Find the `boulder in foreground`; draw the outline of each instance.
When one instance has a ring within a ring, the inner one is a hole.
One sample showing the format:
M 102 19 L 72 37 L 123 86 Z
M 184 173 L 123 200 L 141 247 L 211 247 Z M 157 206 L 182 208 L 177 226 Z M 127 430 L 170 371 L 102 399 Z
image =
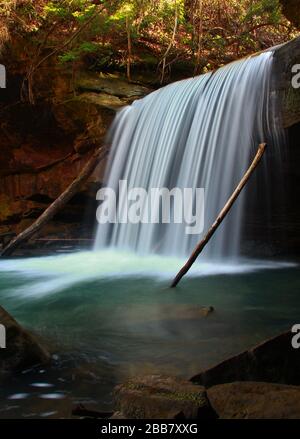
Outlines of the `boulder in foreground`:
M 210 403 L 221 419 L 300 419 L 300 387 L 275 384 L 270 383 L 248 382 L 237 382 L 214 386 L 208 390 L 208 396 Z
M 208 388 L 218 384 L 229 383 L 237 381 L 254 381 L 276 383 L 292 385 L 300 385 L 300 354 L 299 349 L 292 348 L 292 341 L 293 333 L 287 332 L 266 341 L 251 349 L 222 362 L 216 366 L 202 372 L 191 379 L 192 382 L 202 385 Z
M 40 343 L 35 336 L 20 326 L 0 305 L 0 324 L 3 325 L 6 331 L 6 348 L 0 350 L 0 375 L 3 374 L 21 370 L 25 368 L 31 367 L 37 364 L 44 364 L 50 361 L 50 354 Z
M 217 416 L 207 400 L 206 390 L 201 386 L 193 385 L 192 383 L 174 378 L 154 375 L 133 379 L 125 384 L 117 386 L 115 391 L 117 410 L 123 414 L 126 418 L 133 419 L 213 419 Z

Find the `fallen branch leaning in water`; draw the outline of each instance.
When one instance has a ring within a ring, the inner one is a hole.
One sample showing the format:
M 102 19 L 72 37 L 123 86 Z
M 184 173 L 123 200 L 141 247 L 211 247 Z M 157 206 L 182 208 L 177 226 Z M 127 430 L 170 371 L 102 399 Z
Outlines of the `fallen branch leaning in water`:
M 176 276 L 171 285 L 171 288 L 175 288 L 182 278 L 189 270 L 213 235 L 228 213 L 242 190 L 245 186 L 254 171 L 259 163 L 265 151 L 266 147 L 266 143 L 259 144 L 258 150 L 254 159 L 247 171 L 229 199 L 219 214 L 217 218 L 211 227 L 206 235 L 197 245 L 194 250 L 192 254 L 186 263 L 181 269 Z
M 13 251 L 23 243 L 29 239 L 35 234 L 57 214 L 71 199 L 79 190 L 84 182 L 85 182 L 92 173 L 98 164 L 108 155 L 109 147 L 105 145 L 97 149 L 77 177 L 59 197 L 44 211 L 36 221 L 12 240 L 10 242 L 1 253 L 1 256 L 6 256 L 11 255 Z

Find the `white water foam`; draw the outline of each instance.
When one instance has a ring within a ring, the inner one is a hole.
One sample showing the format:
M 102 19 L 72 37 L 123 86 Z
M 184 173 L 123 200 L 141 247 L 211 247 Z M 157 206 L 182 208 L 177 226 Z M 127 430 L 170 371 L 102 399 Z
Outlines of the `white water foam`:
M 170 280 L 184 263 L 184 259 L 180 258 L 155 255 L 143 256 L 128 252 L 120 252 L 117 248 L 95 252 L 91 251 L 35 258 L 8 260 L 0 261 L 0 273 L 9 275 L 13 275 L 14 279 L 27 279 L 23 286 L 15 288 L 9 291 L 9 296 L 25 296 L 40 297 L 61 291 L 74 285 L 97 280 L 129 278 L 139 279 L 144 278 L 152 278 L 164 282 Z M 226 274 L 239 274 L 262 270 L 294 267 L 297 264 L 286 262 L 279 262 L 252 260 L 241 260 L 239 264 L 235 262 L 197 262 L 190 271 L 189 276 L 199 277 Z

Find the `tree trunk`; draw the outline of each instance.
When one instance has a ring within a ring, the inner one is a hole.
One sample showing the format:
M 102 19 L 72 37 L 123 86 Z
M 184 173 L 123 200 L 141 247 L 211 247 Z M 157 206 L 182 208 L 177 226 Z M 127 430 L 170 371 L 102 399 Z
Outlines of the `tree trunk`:
M 228 213 L 242 190 L 245 186 L 254 171 L 259 163 L 264 153 L 266 148 L 266 144 L 264 143 L 259 145 L 257 153 L 252 163 L 229 199 L 213 224 L 206 235 L 198 244 L 195 248 L 192 254 L 186 263 L 179 272 L 171 285 L 171 288 L 175 288 L 182 278 L 189 270 L 213 235 Z
M 199 69 L 201 58 L 202 47 L 203 33 L 203 0 L 198 0 L 198 12 L 199 18 L 198 16 L 199 21 L 197 34 L 197 46 L 196 61 L 194 71 L 194 75 L 196 75 L 199 73 Z
M 74 416 L 78 416 L 86 418 L 103 419 L 108 419 L 112 417 L 114 413 L 115 412 L 102 412 L 86 409 L 84 405 L 80 404 L 72 410 L 72 415 Z
M 128 50 L 127 61 L 127 77 L 128 81 L 131 81 L 131 69 L 132 51 L 131 30 L 131 26 L 130 19 L 127 15 L 126 19 L 126 23 L 127 39 Z
M 107 155 L 109 150 L 107 145 L 98 149 L 93 155 L 84 167 L 78 176 L 60 196 L 51 204 L 35 222 L 16 237 L 7 245 L 1 253 L 1 257 L 11 255 L 15 249 L 28 240 L 35 234 L 40 231 L 42 227 L 50 221 L 73 197 L 92 173 L 96 167 Z
M 170 51 L 175 42 L 176 35 L 178 24 L 178 8 L 176 7 L 175 11 L 175 15 L 173 32 L 171 40 L 167 49 L 165 53 L 161 62 L 162 64 L 162 70 L 160 84 L 163 84 L 164 80 L 166 64 L 167 58 Z

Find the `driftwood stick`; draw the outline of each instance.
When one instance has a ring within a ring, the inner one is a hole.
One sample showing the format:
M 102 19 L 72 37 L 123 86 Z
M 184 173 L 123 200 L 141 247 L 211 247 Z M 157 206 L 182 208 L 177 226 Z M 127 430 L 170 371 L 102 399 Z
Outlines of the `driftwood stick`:
M 266 148 L 266 143 L 259 144 L 258 150 L 254 159 L 247 171 L 219 214 L 217 218 L 203 239 L 198 243 L 190 257 L 184 266 L 183 266 L 174 279 L 172 285 L 171 283 L 171 288 L 175 288 L 182 278 L 189 270 L 213 235 L 228 213 L 239 195 L 246 184 L 259 163 L 264 153 Z
M 109 150 L 108 146 L 103 146 L 96 150 L 95 152 L 77 177 L 61 195 L 44 211 L 36 221 L 12 240 L 10 242 L 4 249 L 1 254 L 1 256 L 6 256 L 11 255 L 16 248 L 29 239 L 35 234 L 57 214 L 72 198 L 79 190 L 82 185 L 92 173 L 96 167 L 107 155 Z
M 97 419 L 108 419 L 112 417 L 114 413 L 115 412 L 100 412 L 92 410 L 86 409 L 84 405 L 80 404 L 72 410 L 72 415 L 75 416 L 85 417 Z

